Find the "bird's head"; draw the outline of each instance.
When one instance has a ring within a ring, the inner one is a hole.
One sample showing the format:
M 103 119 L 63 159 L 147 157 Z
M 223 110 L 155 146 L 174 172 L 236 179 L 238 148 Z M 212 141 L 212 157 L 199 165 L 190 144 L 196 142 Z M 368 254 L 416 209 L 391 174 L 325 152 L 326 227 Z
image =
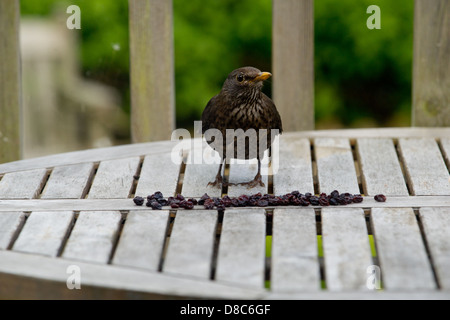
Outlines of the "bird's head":
M 242 67 L 231 72 L 228 76 L 222 88 L 233 93 L 238 94 L 243 91 L 246 92 L 260 91 L 263 85 L 263 81 L 269 78 L 272 74 L 268 72 L 262 72 L 258 69 L 253 67 Z

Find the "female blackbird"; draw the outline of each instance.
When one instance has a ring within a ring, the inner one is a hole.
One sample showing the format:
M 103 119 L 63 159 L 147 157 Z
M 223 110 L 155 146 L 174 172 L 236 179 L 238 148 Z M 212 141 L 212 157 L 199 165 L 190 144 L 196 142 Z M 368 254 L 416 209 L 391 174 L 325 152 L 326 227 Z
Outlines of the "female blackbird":
M 202 115 L 202 130 L 209 145 L 220 154 L 222 160 L 214 182 L 207 184 L 220 187 L 223 182 L 221 173 L 223 164 L 226 158 L 250 159 L 257 158 L 258 162 L 258 172 L 252 181 L 240 183 L 250 188 L 259 185 L 264 186 L 260 175 L 261 161 L 265 150 L 269 148 L 269 155 L 271 145 L 276 135 L 282 132 L 282 124 L 280 116 L 273 101 L 262 92 L 263 81 L 270 77 L 271 73 L 261 71 L 253 67 L 244 67 L 232 71 L 228 76 L 219 94 L 213 97 L 206 106 Z

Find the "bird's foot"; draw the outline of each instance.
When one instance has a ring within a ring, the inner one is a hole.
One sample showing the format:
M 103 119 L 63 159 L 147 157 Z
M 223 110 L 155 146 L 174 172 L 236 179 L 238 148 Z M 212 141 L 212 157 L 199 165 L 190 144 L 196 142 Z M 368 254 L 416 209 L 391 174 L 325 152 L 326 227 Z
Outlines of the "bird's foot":
M 223 183 L 223 179 L 221 175 L 217 175 L 215 180 L 208 183 L 207 186 L 207 187 L 210 186 L 214 187 L 221 188 L 221 187 Z
M 231 184 L 230 182 L 230 185 L 240 185 L 247 186 L 248 190 L 249 189 L 253 188 L 257 186 L 265 187 L 265 185 L 263 181 L 262 180 L 262 176 L 259 174 L 257 174 L 253 180 L 246 182 Z

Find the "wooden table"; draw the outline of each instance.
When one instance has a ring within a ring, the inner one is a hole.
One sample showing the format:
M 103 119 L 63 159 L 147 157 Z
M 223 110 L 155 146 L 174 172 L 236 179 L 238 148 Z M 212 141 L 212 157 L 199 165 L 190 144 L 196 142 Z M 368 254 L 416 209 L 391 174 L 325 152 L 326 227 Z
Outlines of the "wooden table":
M 218 163 L 186 164 L 174 161 L 200 149 L 188 150 L 189 142 L 204 148 L 199 140 L 185 141 L 183 155 L 173 151 L 181 145 L 172 141 L 137 144 L 81 151 L 0 164 L 0 298 L 231 298 L 260 299 L 345 298 L 368 299 L 450 298 L 450 128 L 397 128 L 286 133 L 281 136 L 279 147 L 279 168 L 264 178 L 265 186 L 249 190 L 241 186 L 231 186 L 220 189 L 205 185 L 215 177 Z M 136 206 L 131 199 L 136 195 L 146 196 L 160 190 L 166 197 L 180 193 L 185 196 L 199 198 L 205 193 L 211 196 L 269 193 L 280 195 L 296 190 L 317 193 L 335 190 L 364 195 L 364 202 L 341 206 L 294 206 L 227 208 L 223 213 L 197 205 L 193 210 L 175 209 L 152 210 L 145 206 Z M 238 181 L 253 177 L 256 168 L 254 164 L 231 164 L 227 170 L 230 181 Z M 376 202 L 373 197 L 381 192 L 387 196 L 387 202 Z

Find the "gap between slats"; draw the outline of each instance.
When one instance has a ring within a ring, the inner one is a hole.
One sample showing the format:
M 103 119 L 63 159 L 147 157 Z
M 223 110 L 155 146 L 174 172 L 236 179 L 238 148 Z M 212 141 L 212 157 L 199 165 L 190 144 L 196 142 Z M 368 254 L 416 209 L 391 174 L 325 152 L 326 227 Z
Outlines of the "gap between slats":
M 432 256 L 429 244 L 427 239 L 427 235 L 425 230 L 424 223 L 420 215 L 420 209 L 418 208 L 413 208 L 413 211 L 419 228 L 422 241 L 424 245 L 425 252 L 428 259 L 432 274 L 437 289 L 441 289 L 442 288 L 438 277 L 434 260 Z
M 94 180 L 96 176 L 100 162 L 94 162 L 93 164 L 93 168 L 86 186 L 85 191 L 83 195 L 82 199 L 87 199 L 91 188 Z
M 444 159 L 444 163 L 446 164 L 447 170 L 450 174 L 450 138 L 446 138 L 448 139 L 437 139 L 439 150 L 443 159 Z
M 399 146 L 398 139 L 394 139 L 393 141 L 398 161 L 399 161 L 400 166 L 402 174 L 408 193 L 409 196 L 413 195 L 412 188 L 410 184 L 410 182 L 407 176 L 404 160 L 399 149 L 400 148 Z

